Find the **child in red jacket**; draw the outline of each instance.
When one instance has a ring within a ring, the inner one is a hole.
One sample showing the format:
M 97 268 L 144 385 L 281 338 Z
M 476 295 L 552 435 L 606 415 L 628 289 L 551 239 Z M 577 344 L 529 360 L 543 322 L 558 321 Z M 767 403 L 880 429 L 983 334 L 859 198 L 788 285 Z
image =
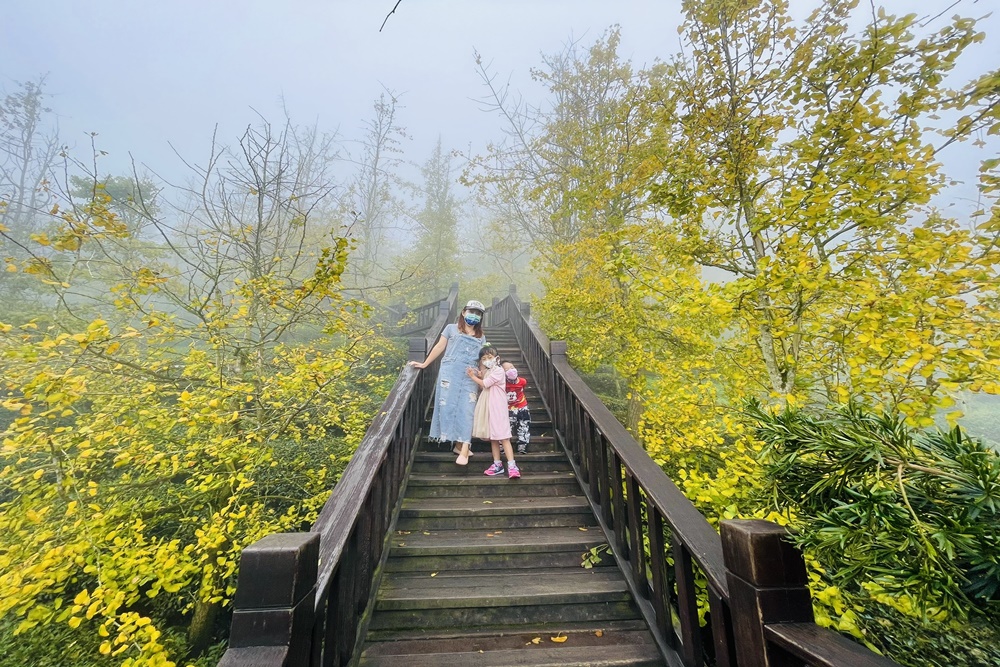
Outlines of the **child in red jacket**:
M 506 388 L 508 404 L 508 412 L 511 432 L 516 433 L 517 443 L 517 453 L 526 454 L 530 438 L 530 414 L 527 400 L 524 393 L 527 381 L 519 376 L 516 369 L 509 361 L 502 364 L 506 378 Z

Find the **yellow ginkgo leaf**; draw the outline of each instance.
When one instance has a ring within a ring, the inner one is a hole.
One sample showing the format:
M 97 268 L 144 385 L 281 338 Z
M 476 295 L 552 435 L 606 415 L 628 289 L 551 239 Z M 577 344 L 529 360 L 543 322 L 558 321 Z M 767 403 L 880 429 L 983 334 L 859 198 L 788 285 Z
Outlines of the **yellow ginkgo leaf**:
M 550 637 L 550 641 L 557 643 L 562 643 L 566 642 L 568 638 L 567 636 L 559 635 L 560 636 Z

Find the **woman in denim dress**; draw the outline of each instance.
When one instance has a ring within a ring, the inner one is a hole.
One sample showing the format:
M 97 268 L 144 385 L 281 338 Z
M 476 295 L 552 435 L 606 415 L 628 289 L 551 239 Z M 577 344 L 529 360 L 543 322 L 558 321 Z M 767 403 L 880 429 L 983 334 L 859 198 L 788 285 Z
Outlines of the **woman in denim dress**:
M 457 322 L 446 326 L 439 339 L 423 362 L 409 362 L 413 367 L 424 369 L 444 352 L 439 369 L 435 392 L 434 410 L 428 437 L 435 440 L 455 442 L 458 455 L 455 463 L 466 466 L 469 457 L 474 411 L 478 396 L 478 385 L 465 373 L 468 367 L 476 368 L 479 352 L 486 342 L 482 330 L 482 319 L 485 309 L 481 302 L 472 299 L 459 314 Z

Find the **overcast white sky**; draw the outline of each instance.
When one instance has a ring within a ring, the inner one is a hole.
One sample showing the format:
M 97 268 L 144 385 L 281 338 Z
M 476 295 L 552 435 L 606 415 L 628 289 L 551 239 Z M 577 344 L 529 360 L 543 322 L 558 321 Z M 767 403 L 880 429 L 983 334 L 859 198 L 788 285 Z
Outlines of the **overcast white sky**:
M 610 24 L 622 25 L 622 54 L 641 66 L 678 49 L 679 0 L 403 0 L 380 34 L 379 27 L 396 0 L 170 0 L 164 3 L 129 0 L 42 0 L 7 2 L 0 32 L 0 90 L 13 90 L 15 83 L 48 73 L 47 86 L 64 141 L 86 149 L 89 131 L 99 132 L 99 147 L 110 152 L 101 170 L 120 173 L 128 169 L 128 152 L 163 175 L 182 173 L 168 140 L 187 157 L 202 161 L 215 123 L 228 141 L 256 118 L 251 108 L 279 121 L 281 96 L 295 121 L 354 136 L 383 86 L 402 93 L 402 123 L 413 137 L 407 157 L 423 162 L 441 133 L 446 147 L 475 150 L 497 135 L 498 119 L 482 112 L 473 99 L 484 94 L 473 63 L 473 49 L 480 51 L 504 76 L 513 72 L 515 85 L 530 86 L 527 69 L 539 63 L 539 52 L 554 52 L 573 35 L 592 43 Z M 1000 20 L 996 13 L 981 24 L 989 37 L 966 61 L 969 73 L 1000 64 Z M 954 0 L 883 0 L 889 12 L 934 15 L 949 7 Z M 963 0 L 955 10 L 975 17 L 1000 8 L 1000 0 Z M 813 0 L 791 0 L 796 11 L 813 5 Z

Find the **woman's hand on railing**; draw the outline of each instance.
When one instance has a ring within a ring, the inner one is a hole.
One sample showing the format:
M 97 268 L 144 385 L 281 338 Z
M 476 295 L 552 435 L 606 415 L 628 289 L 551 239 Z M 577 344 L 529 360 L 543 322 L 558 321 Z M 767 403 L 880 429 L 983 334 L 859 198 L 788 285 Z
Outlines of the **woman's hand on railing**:
M 427 367 L 427 362 L 409 361 L 408 365 L 418 369 L 423 369 Z

